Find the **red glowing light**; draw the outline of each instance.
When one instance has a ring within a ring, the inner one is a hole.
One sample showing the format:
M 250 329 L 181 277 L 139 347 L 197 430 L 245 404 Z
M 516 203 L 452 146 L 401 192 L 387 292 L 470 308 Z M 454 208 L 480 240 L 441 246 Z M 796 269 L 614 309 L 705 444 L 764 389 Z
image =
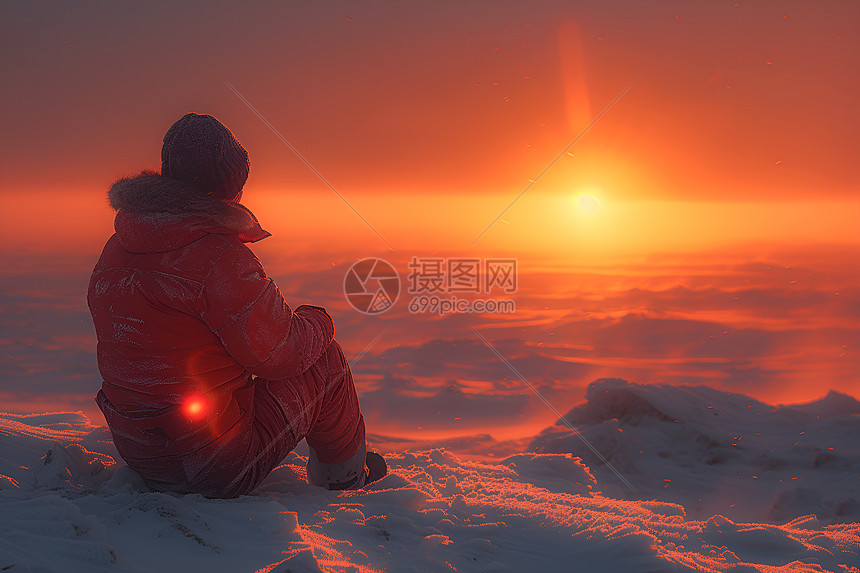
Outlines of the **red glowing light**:
M 182 408 L 184 415 L 192 420 L 198 420 L 205 416 L 207 408 L 207 401 L 205 397 L 198 395 L 193 395 L 185 398 Z

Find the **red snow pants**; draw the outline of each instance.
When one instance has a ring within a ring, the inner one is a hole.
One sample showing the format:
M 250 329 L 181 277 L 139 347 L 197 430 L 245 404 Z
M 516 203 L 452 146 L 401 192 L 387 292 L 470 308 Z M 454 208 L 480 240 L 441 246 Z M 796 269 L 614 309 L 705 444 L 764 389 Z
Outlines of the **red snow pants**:
M 327 349 L 309 369 L 296 377 L 279 380 L 253 378 L 254 406 L 253 419 L 249 432 L 228 432 L 225 438 L 184 457 L 183 465 L 195 473 L 194 490 L 210 497 L 228 498 L 250 493 L 305 438 L 310 449 L 307 471 L 308 481 L 315 485 L 336 489 L 364 486 L 365 451 L 365 428 L 351 370 L 338 342 L 334 339 Z M 172 484 L 148 481 L 153 488 L 166 491 L 183 491 Z

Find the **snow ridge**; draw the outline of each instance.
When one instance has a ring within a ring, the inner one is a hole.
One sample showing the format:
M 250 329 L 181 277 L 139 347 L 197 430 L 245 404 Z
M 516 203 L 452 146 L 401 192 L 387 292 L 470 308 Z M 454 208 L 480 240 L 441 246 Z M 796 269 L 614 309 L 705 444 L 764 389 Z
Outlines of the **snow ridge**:
M 786 521 L 802 513 L 811 513 L 827 523 L 858 521 L 860 510 L 860 403 L 849 396 L 833 392 L 818 401 L 802 406 L 773 407 L 743 395 L 722 392 L 706 386 L 671 386 L 634 384 L 618 379 L 602 379 L 589 386 L 585 402 L 564 415 L 576 432 L 559 422 L 541 432 L 530 444 L 527 450 L 543 453 L 569 453 L 582 458 L 597 478 L 603 492 L 627 499 L 661 499 L 683 504 L 691 516 L 704 519 L 718 512 L 738 520 Z M 583 443 L 585 437 L 638 491 L 631 492 Z

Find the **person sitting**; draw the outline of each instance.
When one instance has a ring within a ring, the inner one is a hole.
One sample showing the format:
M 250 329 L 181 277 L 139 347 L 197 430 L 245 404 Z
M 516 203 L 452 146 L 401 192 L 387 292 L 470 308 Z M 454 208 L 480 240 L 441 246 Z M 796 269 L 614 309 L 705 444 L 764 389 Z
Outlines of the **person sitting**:
M 151 170 L 117 180 L 108 191 L 110 205 L 116 210 L 115 233 L 107 242 L 91 276 L 87 298 L 98 340 L 97 357 L 103 384 L 96 397 L 120 455 L 155 490 L 229 498 L 252 492 L 304 437 L 309 447 L 307 481 L 332 490 L 361 488 L 387 474 L 385 460 L 365 447 L 365 428 L 351 369 L 335 336 L 333 320 L 323 308 L 304 304 L 292 310 L 247 244 L 271 236 L 240 202 L 250 166 L 247 152 L 226 126 L 210 115 L 188 113 L 170 127 L 163 140 L 161 173 Z

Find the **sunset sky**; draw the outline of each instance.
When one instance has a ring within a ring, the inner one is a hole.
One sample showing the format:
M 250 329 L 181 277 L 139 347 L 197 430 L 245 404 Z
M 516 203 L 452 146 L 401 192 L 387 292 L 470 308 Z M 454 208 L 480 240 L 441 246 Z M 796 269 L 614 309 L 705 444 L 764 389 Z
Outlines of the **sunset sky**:
M 816 399 L 832 388 L 857 395 L 860 384 L 860 170 L 855 156 L 860 148 L 860 4 L 849 2 L 590 2 L 550 1 L 209 3 L 5 2 L 0 10 L 0 263 L 1 346 L 0 409 L 95 409 L 91 397 L 99 387 L 94 336 L 85 303 L 86 280 L 113 225 L 104 194 L 115 178 L 160 165 L 161 140 L 169 125 L 189 111 L 214 115 L 227 125 L 249 151 L 252 169 L 243 201 L 274 236 L 253 247 L 291 303 L 313 302 L 329 307 L 350 357 L 384 333 L 354 369 L 363 402 L 378 431 L 450 434 L 541 427 L 555 417 L 473 332 L 474 327 L 562 412 L 582 398 L 584 385 L 603 375 L 645 382 L 707 384 L 776 403 Z M 406 298 L 388 313 L 370 318 L 353 310 L 342 296 L 343 273 L 359 258 L 374 256 L 391 261 L 405 280 L 410 257 L 516 257 L 520 281 L 515 315 L 418 316 L 405 311 Z M 336 193 L 291 151 L 295 147 Z

